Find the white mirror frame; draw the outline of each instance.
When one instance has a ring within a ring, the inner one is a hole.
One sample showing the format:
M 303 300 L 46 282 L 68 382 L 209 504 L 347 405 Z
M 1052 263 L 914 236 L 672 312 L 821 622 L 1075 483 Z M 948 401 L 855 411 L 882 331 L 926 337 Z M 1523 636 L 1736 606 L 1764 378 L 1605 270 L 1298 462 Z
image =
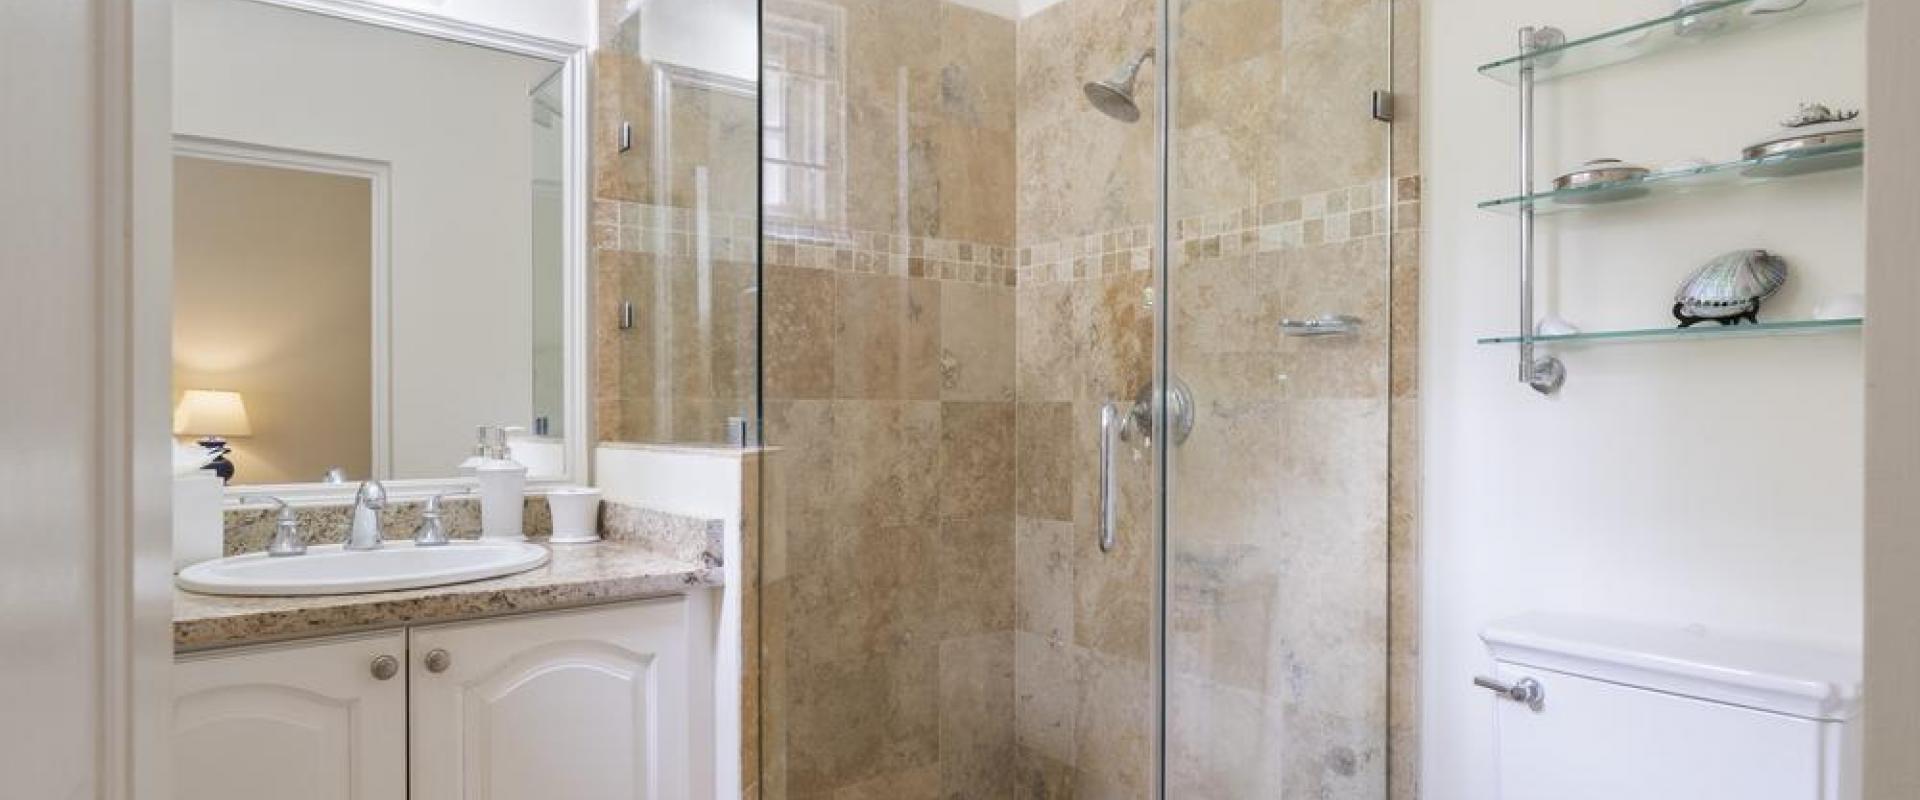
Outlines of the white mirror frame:
M 563 399 L 563 474 L 556 476 L 529 476 L 528 491 L 536 494 L 553 486 L 589 483 L 593 431 L 589 339 L 590 306 L 587 243 L 590 181 L 589 116 L 589 59 L 586 47 L 359 0 L 253 0 L 257 2 L 555 62 L 560 65 L 564 107 L 562 173 L 567 184 L 563 193 L 562 317 Z M 359 482 L 341 484 L 307 483 L 229 486 L 225 492 L 230 503 L 242 495 L 273 495 L 294 504 L 314 505 L 351 502 Z M 474 487 L 475 479 L 452 475 L 444 478 L 382 480 L 390 495 L 397 499 L 417 498 Z

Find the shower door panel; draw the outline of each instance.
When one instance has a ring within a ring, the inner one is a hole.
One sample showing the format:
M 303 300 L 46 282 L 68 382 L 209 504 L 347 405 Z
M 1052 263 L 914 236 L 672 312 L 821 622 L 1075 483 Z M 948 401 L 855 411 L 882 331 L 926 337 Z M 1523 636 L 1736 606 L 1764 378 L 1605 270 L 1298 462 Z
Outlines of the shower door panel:
M 1198 415 L 1190 439 L 1167 450 L 1165 690 L 1167 797 L 1384 799 L 1387 795 L 1387 626 L 1390 277 L 1389 126 L 1370 115 L 1371 92 L 1389 87 L 1391 16 L 1385 0 L 1170 0 L 1171 38 L 1166 371 L 1191 387 Z

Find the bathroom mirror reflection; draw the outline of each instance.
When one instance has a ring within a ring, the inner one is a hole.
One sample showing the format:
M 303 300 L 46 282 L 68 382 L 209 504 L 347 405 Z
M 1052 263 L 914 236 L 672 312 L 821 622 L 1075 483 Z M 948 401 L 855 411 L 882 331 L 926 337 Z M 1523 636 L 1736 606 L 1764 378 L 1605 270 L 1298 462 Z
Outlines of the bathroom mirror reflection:
M 448 478 L 471 450 L 477 425 L 521 428 L 513 452 L 537 477 L 565 477 L 565 438 L 577 420 L 566 418 L 567 110 L 562 61 L 528 56 L 250 0 L 180 0 L 174 4 L 175 253 L 173 346 L 174 434 L 230 450 L 233 486 L 317 482 L 335 470 L 341 480 Z

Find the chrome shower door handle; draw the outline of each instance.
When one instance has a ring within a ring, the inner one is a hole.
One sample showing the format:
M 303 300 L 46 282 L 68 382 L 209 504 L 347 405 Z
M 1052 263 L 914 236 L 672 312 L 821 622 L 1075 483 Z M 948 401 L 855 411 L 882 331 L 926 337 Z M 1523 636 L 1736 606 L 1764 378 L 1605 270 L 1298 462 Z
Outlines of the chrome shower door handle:
M 1108 402 L 1101 405 L 1100 418 L 1098 514 L 1097 537 L 1101 552 L 1111 552 L 1116 545 L 1115 508 L 1114 440 L 1119 431 L 1123 410 L 1118 403 Z

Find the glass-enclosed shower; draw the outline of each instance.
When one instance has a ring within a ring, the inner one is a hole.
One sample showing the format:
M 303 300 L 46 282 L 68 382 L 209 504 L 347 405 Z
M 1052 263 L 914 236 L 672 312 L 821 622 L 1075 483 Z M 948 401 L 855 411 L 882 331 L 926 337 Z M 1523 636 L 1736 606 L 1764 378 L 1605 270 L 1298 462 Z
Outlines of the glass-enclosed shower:
M 618 321 L 600 336 L 600 438 L 763 446 L 748 639 L 747 794 L 767 798 L 1412 798 L 1408 699 L 1411 491 L 1393 465 L 1410 463 L 1416 179 L 1410 160 L 1412 98 L 1393 96 L 1396 56 L 1407 66 L 1411 0 L 647 0 L 607 0 L 599 80 L 600 194 L 619 198 L 616 242 L 602 242 L 600 314 Z

